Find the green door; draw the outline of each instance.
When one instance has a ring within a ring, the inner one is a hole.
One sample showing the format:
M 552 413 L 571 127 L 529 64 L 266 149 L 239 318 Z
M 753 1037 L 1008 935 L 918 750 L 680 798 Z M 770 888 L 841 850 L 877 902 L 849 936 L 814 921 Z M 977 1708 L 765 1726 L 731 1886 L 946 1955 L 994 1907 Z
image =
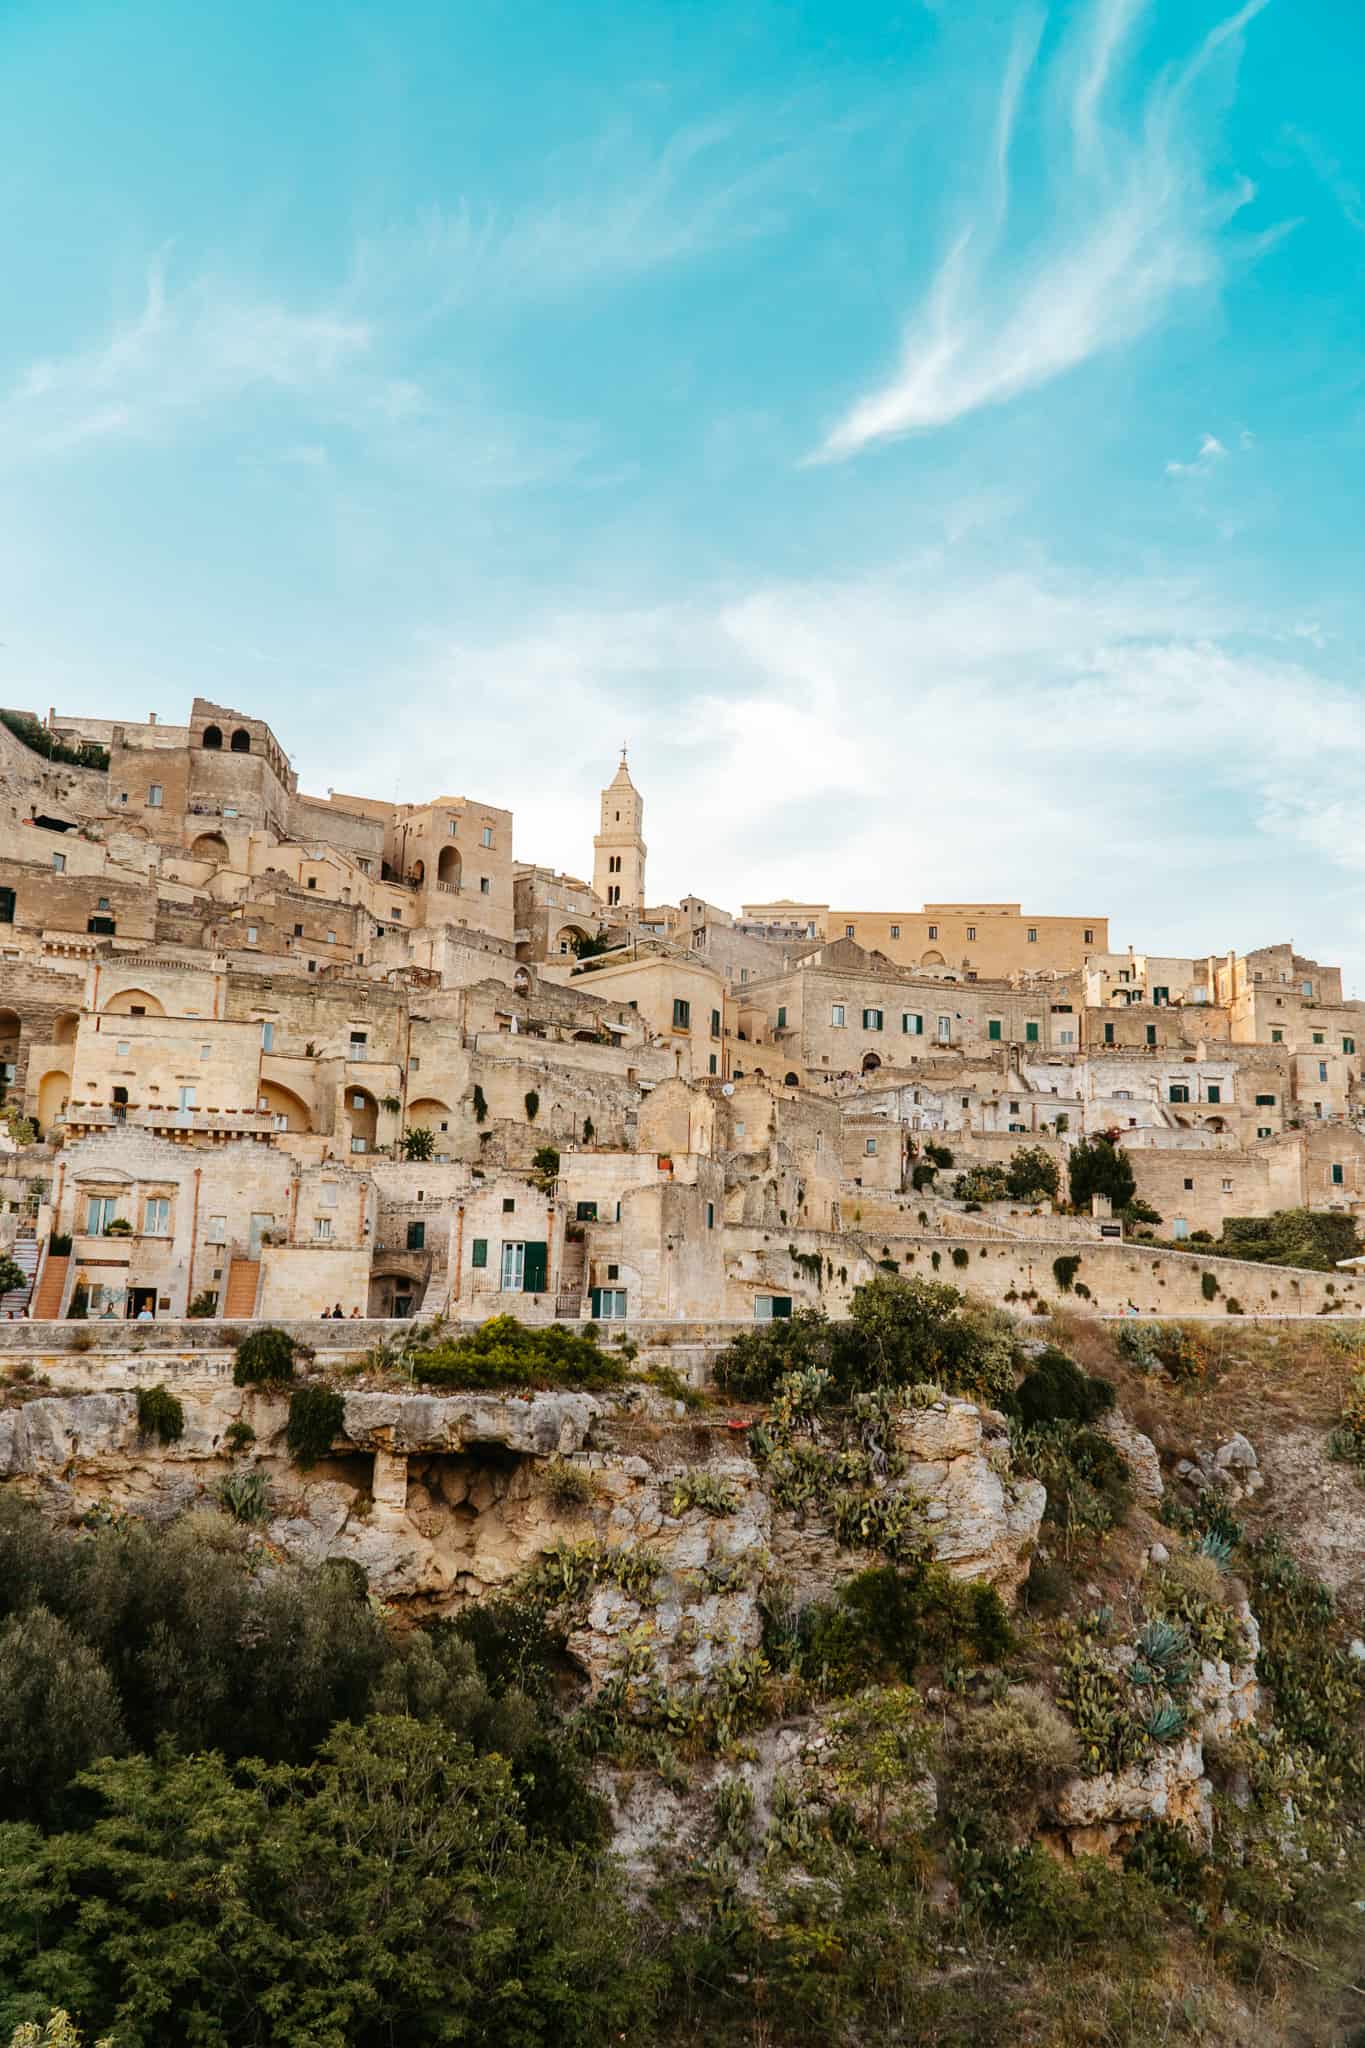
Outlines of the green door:
M 540 1293 L 546 1291 L 548 1271 L 548 1244 L 543 1242 L 526 1242 L 524 1251 L 523 1291 L 530 1293 Z

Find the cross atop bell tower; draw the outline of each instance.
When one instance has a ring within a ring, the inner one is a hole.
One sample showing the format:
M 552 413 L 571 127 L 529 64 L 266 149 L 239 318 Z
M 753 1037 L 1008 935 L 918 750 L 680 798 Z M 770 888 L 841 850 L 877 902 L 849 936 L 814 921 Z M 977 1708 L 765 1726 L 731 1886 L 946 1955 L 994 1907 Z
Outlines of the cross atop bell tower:
M 611 782 L 600 794 L 600 829 L 594 839 L 593 889 L 608 908 L 638 913 L 644 906 L 646 847 L 643 837 L 643 800 L 631 781 L 627 761 L 627 746 L 622 744 L 620 764 Z

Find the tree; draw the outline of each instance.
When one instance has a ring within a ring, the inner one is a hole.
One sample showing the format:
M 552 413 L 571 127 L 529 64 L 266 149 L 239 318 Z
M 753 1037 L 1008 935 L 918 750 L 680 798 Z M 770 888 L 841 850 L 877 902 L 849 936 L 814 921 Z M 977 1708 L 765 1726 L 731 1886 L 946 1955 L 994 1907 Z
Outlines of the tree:
M 428 1128 L 419 1126 L 405 1131 L 402 1142 L 405 1159 L 410 1162 L 430 1162 L 434 1156 L 435 1144 L 434 1133 Z
M 1006 1171 L 1008 1195 L 1019 1200 L 1057 1197 L 1060 1184 L 1059 1167 L 1054 1157 L 1041 1146 L 1019 1147 L 1012 1156 Z
M 101 1657 L 67 1622 L 40 1605 L 0 1625 L 0 1687 L 6 1707 L 0 1722 L 0 1811 L 48 1824 L 71 1809 L 68 1788 L 73 1778 L 97 1759 L 123 1752 L 127 1746 L 116 1687 Z
M 1069 1179 L 1071 1202 L 1077 1210 L 1089 1208 L 1094 1195 L 1108 1196 L 1114 1212 L 1122 1211 L 1134 1197 L 1136 1186 L 1132 1165 L 1125 1153 L 1107 1137 L 1101 1135 L 1089 1140 L 1081 1140 L 1072 1150 L 1069 1161 Z
M 0 1254 L 0 1296 L 28 1286 L 28 1276 L 23 1269 L 9 1254 Z
M 89 2023 L 114 2030 L 122 2048 L 226 2039 L 281 2048 L 386 2048 L 386 2043 L 477 2041 L 485 2048 L 554 2042 L 572 2048 L 645 2035 L 660 1976 L 634 1934 L 619 1880 L 607 1867 L 528 1842 L 511 1764 L 475 1749 L 442 1725 L 394 1715 L 333 1729 L 312 1766 L 227 1765 L 219 1755 L 138 1757 L 101 1764 L 82 1783 L 100 1811 L 85 1832 L 42 1839 L 21 1830 L 0 1831 L 0 1882 L 11 1907 L 0 1940 L 0 1980 L 82 1987 L 78 2007 Z

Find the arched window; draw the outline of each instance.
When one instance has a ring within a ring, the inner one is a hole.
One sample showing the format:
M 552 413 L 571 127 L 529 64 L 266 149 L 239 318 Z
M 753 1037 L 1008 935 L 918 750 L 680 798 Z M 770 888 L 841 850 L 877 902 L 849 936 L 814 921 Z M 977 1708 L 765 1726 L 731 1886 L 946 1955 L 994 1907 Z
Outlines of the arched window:
M 215 725 L 210 725 L 205 728 L 202 738 L 202 744 L 205 749 L 212 750 L 221 750 L 223 742 L 222 730 Z
M 229 851 L 227 843 L 220 833 L 204 833 L 197 836 L 191 847 L 192 858 L 215 863 L 227 860 Z
M 862 1063 L 862 1073 L 870 1073 L 876 1071 L 881 1065 L 880 1057 L 872 1051 L 864 1056 Z
M 451 892 L 458 891 L 460 886 L 462 865 L 460 853 L 457 848 L 451 845 L 445 845 L 441 850 L 438 861 L 437 876 L 438 888 Z
M 791 1087 L 795 1087 L 799 1086 L 799 1078 L 797 1074 L 793 1072 L 789 1072 L 785 1077 L 784 1085 Z
M 246 729 L 239 728 L 233 732 L 230 742 L 230 750 L 235 753 L 249 753 L 251 748 L 250 736 Z

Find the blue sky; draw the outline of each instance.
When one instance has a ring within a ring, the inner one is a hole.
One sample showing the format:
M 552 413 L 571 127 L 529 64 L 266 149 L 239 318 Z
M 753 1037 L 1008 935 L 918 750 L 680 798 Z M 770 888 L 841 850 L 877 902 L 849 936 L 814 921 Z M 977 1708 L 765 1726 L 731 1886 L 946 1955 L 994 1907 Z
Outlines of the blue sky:
M 158 6 L 14 0 L 0 14 L 0 198 L 6 285 L 0 371 L 0 699 L 112 715 L 181 717 L 196 691 L 270 716 L 308 788 L 482 795 L 516 810 L 518 854 L 585 871 L 597 790 L 625 737 L 645 800 L 654 897 L 804 895 L 878 908 L 949 898 L 1016 899 L 1041 912 L 1109 913 L 1115 943 L 1186 952 L 1292 939 L 1365 987 L 1365 701 L 1360 653 L 1365 363 L 1365 146 L 1358 115 L 1365 12 L 1346 0 L 1096 0 L 1045 7 L 991 0 L 627 3 Z

